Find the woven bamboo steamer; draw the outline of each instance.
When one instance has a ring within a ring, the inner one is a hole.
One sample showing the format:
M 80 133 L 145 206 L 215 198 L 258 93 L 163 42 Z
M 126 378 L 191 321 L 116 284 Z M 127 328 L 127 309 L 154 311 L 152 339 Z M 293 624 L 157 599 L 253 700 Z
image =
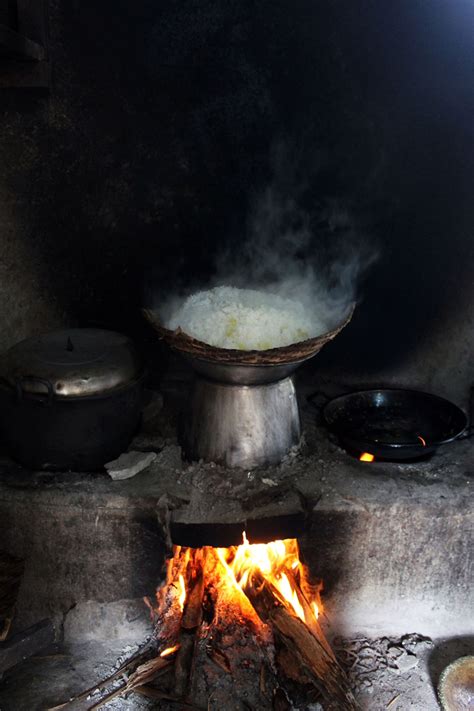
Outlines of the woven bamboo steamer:
M 263 350 L 249 350 L 227 349 L 212 346 L 190 336 L 179 328 L 174 331 L 169 330 L 162 325 L 157 312 L 149 309 L 142 309 L 143 314 L 160 338 L 166 342 L 172 349 L 190 357 L 207 361 L 239 365 L 278 365 L 307 360 L 319 352 L 323 346 L 334 339 L 351 320 L 356 304 L 352 303 L 348 308 L 345 318 L 338 326 L 326 333 L 316 337 L 282 347 Z

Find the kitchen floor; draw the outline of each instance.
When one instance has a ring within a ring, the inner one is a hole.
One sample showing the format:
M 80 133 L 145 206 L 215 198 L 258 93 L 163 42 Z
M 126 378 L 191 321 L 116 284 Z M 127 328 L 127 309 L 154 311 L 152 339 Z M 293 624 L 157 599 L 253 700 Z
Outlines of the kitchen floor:
M 437 680 L 442 669 L 454 659 L 474 652 L 474 639 L 441 640 L 433 642 L 415 635 L 408 635 L 400 639 L 381 638 L 374 640 L 363 638 L 339 641 L 344 650 L 345 658 L 352 660 L 350 675 L 352 684 L 362 709 L 369 711 L 435 711 L 439 709 L 432 680 Z M 113 643 L 93 641 L 60 646 L 26 661 L 7 674 L 0 685 L 0 711 L 44 711 L 62 703 L 108 676 L 121 663 L 139 648 L 135 640 L 121 640 Z M 105 705 L 104 709 L 126 711 L 159 708 L 165 711 L 180 708 L 175 704 L 171 707 L 166 703 L 157 704 L 131 693 L 127 699 L 117 699 Z M 94 694 L 75 709 L 90 709 L 99 699 L 99 694 Z M 318 705 L 299 707 L 300 711 L 317 711 Z M 242 708 L 237 705 L 229 706 L 226 711 Z

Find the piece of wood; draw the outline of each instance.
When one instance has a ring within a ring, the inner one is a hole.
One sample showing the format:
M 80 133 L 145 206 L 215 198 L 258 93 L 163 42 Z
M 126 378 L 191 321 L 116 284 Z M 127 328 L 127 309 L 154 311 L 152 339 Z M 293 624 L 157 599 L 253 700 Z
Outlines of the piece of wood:
M 105 689 L 114 681 L 121 677 L 126 672 L 144 662 L 150 654 L 150 650 L 148 646 L 122 664 L 116 671 L 101 682 L 95 684 L 83 692 L 72 698 L 68 701 L 53 707 L 49 707 L 47 711 L 58 711 L 61 709 L 69 709 L 72 711 L 78 703 L 86 699 L 96 691 L 100 691 Z
M 231 671 L 229 660 L 225 653 L 221 651 L 221 650 L 210 645 L 207 646 L 206 652 L 208 657 L 218 666 L 224 671 L 229 674 Z M 262 674 L 263 667 L 262 665 L 261 674 Z
M 203 572 L 203 550 L 196 550 L 192 552 L 188 566 L 188 571 L 186 587 L 187 595 L 185 600 L 181 623 L 181 629 L 178 641 L 180 647 L 177 653 L 175 663 L 175 680 L 174 693 L 179 698 L 186 698 L 191 680 L 193 668 L 193 662 L 197 633 L 202 622 L 204 585 Z
M 276 539 L 297 538 L 303 534 L 307 526 L 307 517 L 298 494 L 286 491 L 270 492 L 262 491 L 254 496 L 257 503 L 249 510 L 243 509 L 243 503 L 235 500 L 222 507 L 219 513 L 214 513 L 214 519 L 210 522 L 207 515 L 209 493 L 204 494 L 198 504 L 187 504 L 172 511 L 169 518 L 169 533 L 174 544 L 196 548 L 204 546 L 225 547 L 242 544 L 242 531 L 245 531 L 251 543 L 267 543 Z M 218 504 L 218 497 L 213 495 L 212 499 L 214 505 Z
M 197 570 L 191 586 L 189 590 L 181 622 L 181 628 L 188 631 L 194 631 L 202 622 L 202 608 L 204 585 L 202 567 Z
M 293 707 L 287 696 L 285 692 L 282 688 L 278 687 L 275 691 L 273 698 L 273 702 L 272 707 L 273 711 L 290 711 Z
M 181 646 L 176 659 L 175 670 L 175 676 L 174 689 L 175 693 L 178 698 L 185 698 L 190 684 L 190 677 L 195 645 L 195 637 L 194 632 L 183 631 L 180 637 L 180 642 Z
M 157 657 L 141 664 L 130 677 L 126 685 L 126 692 L 129 692 L 140 686 L 147 684 L 170 667 L 175 661 L 169 656 L 166 657 Z
M 279 673 L 284 679 L 285 677 L 302 685 L 311 683 L 309 677 L 306 675 L 304 670 L 295 657 L 290 651 L 287 646 L 283 644 L 276 650 L 275 661 Z
M 271 627 L 276 638 L 288 648 L 289 652 L 295 656 L 305 673 L 321 693 L 326 703 L 325 708 L 341 711 L 352 711 L 358 708 L 350 688 L 345 674 L 331 655 L 327 652 L 325 644 L 297 617 L 281 602 L 277 590 L 260 573 L 256 573 L 253 577 L 252 583 L 246 586 L 244 591 L 261 619 Z
M 17 598 L 24 570 L 24 561 L 11 555 L 4 551 L 0 551 L 0 642 L 3 642 L 7 638 L 13 618 Z
M 7 641 L 0 644 L 0 676 L 7 670 L 40 651 L 54 642 L 55 634 L 53 625 L 50 620 L 43 620 L 24 631 L 13 636 Z
M 108 693 L 90 707 L 88 707 L 88 711 L 96 711 L 117 697 L 125 695 L 135 690 L 139 687 L 148 683 L 161 673 L 166 670 L 172 665 L 173 661 L 169 658 L 156 657 L 147 661 L 140 665 L 127 681 L 116 689 Z
M 306 624 L 323 646 L 331 658 L 336 662 L 336 657 L 332 649 L 323 632 L 319 622 L 315 615 L 307 597 L 301 588 L 299 583 L 292 571 L 287 571 L 286 573 L 288 577 L 293 584 L 293 588 L 296 589 L 298 599 L 304 610 Z

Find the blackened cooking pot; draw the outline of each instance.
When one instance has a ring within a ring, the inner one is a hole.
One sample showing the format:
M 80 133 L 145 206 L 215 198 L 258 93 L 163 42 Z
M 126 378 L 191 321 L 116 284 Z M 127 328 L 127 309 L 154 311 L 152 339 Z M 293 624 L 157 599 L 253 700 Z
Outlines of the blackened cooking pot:
M 100 469 L 104 464 L 120 455 L 127 447 L 138 427 L 143 403 L 144 374 L 140 360 L 131 341 L 121 334 L 98 329 L 70 329 L 50 333 L 23 341 L 9 350 L 0 362 L 0 431 L 6 447 L 13 458 L 26 467 L 33 469 L 67 470 L 82 471 Z

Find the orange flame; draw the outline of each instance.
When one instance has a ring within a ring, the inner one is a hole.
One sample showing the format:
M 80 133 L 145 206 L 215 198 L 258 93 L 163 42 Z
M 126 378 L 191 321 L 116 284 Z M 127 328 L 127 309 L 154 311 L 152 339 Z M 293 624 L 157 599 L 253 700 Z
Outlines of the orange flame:
M 163 658 L 171 655 L 179 649 L 180 645 L 178 644 L 177 644 L 162 651 L 159 656 Z
M 374 461 L 375 457 L 373 454 L 366 452 L 365 452 L 360 455 L 359 460 L 362 461 L 366 462 L 370 462 Z
M 423 446 L 426 447 L 426 440 L 420 435 L 417 436 L 417 437 Z
M 179 593 L 178 600 L 181 611 L 182 610 L 184 609 L 184 605 L 186 598 L 186 589 L 183 575 L 179 573 L 178 581 Z
M 303 621 L 310 625 L 314 623 L 319 614 L 319 604 L 314 600 L 309 601 L 296 581 L 305 581 L 305 573 L 304 566 L 300 563 L 298 545 L 296 539 L 279 540 L 264 544 L 250 544 L 244 531 L 243 536 L 243 544 L 237 547 L 217 549 L 218 557 L 228 573 L 230 579 L 235 586 L 242 589 L 252 582 L 253 575 L 258 572 L 276 589 L 283 603 L 288 607 Z
M 169 559 L 167 563 L 167 571 L 166 584 L 172 586 L 176 589 L 177 593 L 179 608 L 183 611 L 186 598 L 186 588 L 185 577 L 191 556 L 191 549 L 175 545 L 173 558 Z

